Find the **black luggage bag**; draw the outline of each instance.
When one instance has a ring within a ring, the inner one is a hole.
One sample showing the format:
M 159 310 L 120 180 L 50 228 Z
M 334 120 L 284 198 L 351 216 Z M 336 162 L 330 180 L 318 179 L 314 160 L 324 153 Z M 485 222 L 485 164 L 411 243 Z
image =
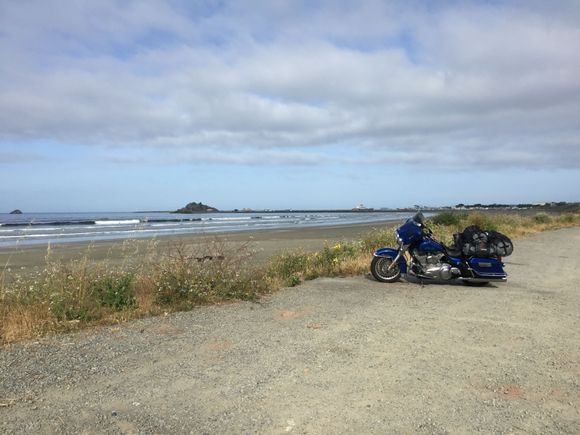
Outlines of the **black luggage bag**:
M 454 234 L 455 248 L 467 257 L 473 256 L 478 257 L 491 257 L 500 256 L 502 257 L 510 255 L 513 251 L 513 244 L 509 238 L 503 234 L 495 231 L 486 231 L 482 230 L 475 224 L 464 229 L 463 233 Z

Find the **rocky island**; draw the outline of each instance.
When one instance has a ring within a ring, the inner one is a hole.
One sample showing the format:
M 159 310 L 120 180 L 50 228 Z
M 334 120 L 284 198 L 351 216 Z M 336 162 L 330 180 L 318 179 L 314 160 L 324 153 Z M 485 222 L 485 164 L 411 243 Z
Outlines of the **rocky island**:
M 199 203 L 191 202 L 184 207 L 177 210 L 172 213 L 179 213 L 186 214 L 195 213 L 218 212 L 218 209 L 204 204 L 200 202 Z
M 23 214 L 23 212 L 21 210 L 17 209 L 14 210 L 9 213 L 12 214 Z

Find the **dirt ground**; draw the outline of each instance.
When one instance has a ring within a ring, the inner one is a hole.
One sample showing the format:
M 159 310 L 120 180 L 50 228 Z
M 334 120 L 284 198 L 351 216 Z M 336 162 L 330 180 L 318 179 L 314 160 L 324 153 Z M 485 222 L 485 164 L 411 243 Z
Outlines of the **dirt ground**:
M 0 350 L 0 433 L 157 433 L 376 434 L 469 433 L 580 433 L 580 228 L 541 233 L 516 243 L 514 255 L 505 259 L 509 282 L 481 288 L 444 284 L 422 285 L 410 282 L 383 284 L 366 277 L 322 279 L 276 293 L 260 303 L 241 303 L 200 308 L 193 311 L 21 344 Z

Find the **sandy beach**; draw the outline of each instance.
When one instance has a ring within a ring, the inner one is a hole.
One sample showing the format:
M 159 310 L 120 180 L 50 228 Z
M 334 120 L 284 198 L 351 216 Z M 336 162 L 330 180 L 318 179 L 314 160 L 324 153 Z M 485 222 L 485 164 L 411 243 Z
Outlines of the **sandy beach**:
M 115 263 L 133 256 L 133 260 L 138 261 L 153 241 L 157 244 L 155 250 L 169 249 L 174 245 L 182 243 L 194 249 L 202 249 L 210 241 L 215 239 L 225 242 L 229 250 L 248 245 L 251 250 L 255 252 L 255 261 L 259 262 L 279 253 L 298 250 L 311 251 L 321 249 L 326 243 L 331 244 L 340 241 L 356 240 L 373 229 L 396 226 L 398 222 L 376 222 L 369 224 L 360 224 L 275 230 L 263 230 L 223 234 L 167 236 L 154 239 L 136 239 L 125 241 L 107 241 L 58 244 L 50 246 L 50 258 L 66 261 L 80 258 L 85 255 L 96 261 L 106 260 Z M 25 246 L 14 248 L 0 249 L 0 267 L 15 269 L 32 269 L 41 267 L 45 264 L 48 251 L 47 244 L 33 246 Z

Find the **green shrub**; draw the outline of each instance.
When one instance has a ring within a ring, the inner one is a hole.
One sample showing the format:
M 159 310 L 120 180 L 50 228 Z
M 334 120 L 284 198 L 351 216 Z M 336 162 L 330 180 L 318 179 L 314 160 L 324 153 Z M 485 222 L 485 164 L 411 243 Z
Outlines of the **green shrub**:
M 288 287 L 293 287 L 298 285 L 302 282 L 301 281 L 300 277 L 295 274 L 291 274 L 293 275 L 288 276 L 285 282 Z
M 69 321 L 73 320 L 86 321 L 96 320 L 101 317 L 101 314 L 94 303 L 92 304 L 88 298 L 76 299 L 72 293 L 60 293 L 52 293 L 50 300 L 50 312 L 60 321 L 64 320 Z
M 564 214 L 560 216 L 559 215 L 558 220 L 559 222 L 565 224 L 571 224 L 577 221 L 578 221 L 578 215 L 568 214 Z
M 58 281 L 52 279 L 51 286 L 47 288 L 50 292 L 50 311 L 59 320 L 76 320 L 87 321 L 100 319 L 104 313 L 102 308 L 110 308 L 116 311 L 134 308 L 136 304 L 132 288 L 133 275 L 121 274 L 112 274 L 104 276 L 100 276 L 95 273 L 88 273 L 81 276 L 75 275 L 69 275 Z
M 346 243 L 342 242 L 332 246 L 326 245 L 322 250 L 308 254 L 304 253 L 286 253 L 274 258 L 270 261 L 266 270 L 266 275 L 271 281 L 279 283 L 284 286 L 291 287 L 299 284 L 304 280 L 309 280 L 317 278 L 321 276 L 335 276 L 341 272 L 341 266 L 347 261 L 356 258 L 363 253 L 366 255 L 364 248 L 364 243 Z
M 382 247 L 386 247 L 390 246 L 392 247 L 396 246 L 396 240 L 395 235 L 394 228 L 383 228 L 379 229 L 375 229 L 367 234 L 362 240 L 360 249 L 364 252 L 368 253 L 376 250 Z
M 38 283 L 37 294 L 48 295 L 50 311 L 58 320 L 77 320 L 86 321 L 95 320 L 101 317 L 100 306 L 96 301 L 91 290 L 91 283 L 97 274 L 89 268 L 89 262 L 85 256 L 80 259 L 66 264 L 57 261 L 48 263 Z
M 168 262 L 162 264 L 159 272 L 155 279 L 158 295 L 158 302 L 162 305 L 169 305 L 184 301 L 199 302 L 204 302 L 208 301 L 208 291 L 210 286 L 210 282 L 206 282 L 190 265 Z
M 284 286 L 292 287 L 298 285 L 301 281 L 301 277 L 307 268 L 309 257 L 306 253 L 284 253 L 272 259 L 267 267 L 266 274 L 270 279 L 276 279 L 281 281 Z
M 88 322 L 86 321 L 96 320 L 99 316 L 94 315 L 89 309 L 77 306 L 68 305 L 64 304 L 54 304 L 52 311 L 56 318 L 61 321 L 64 320 L 71 321 L 76 320 L 83 321 Z
M 452 226 L 460 225 L 461 222 L 467 218 L 467 213 L 463 212 L 460 213 L 448 211 L 445 211 L 438 214 L 431 219 L 432 223 L 437 225 Z
M 480 213 L 470 213 L 467 217 L 467 221 L 465 222 L 465 226 L 475 225 L 479 227 L 484 230 L 498 230 L 498 223 L 496 219 L 492 215 L 488 215 Z
M 91 283 L 91 292 L 100 306 L 112 308 L 117 311 L 134 307 L 136 303 L 132 287 L 133 276 L 128 274 L 121 275 L 110 275 L 96 280 Z
M 335 275 L 339 265 L 343 261 L 355 257 L 356 253 L 355 247 L 351 244 L 347 243 L 339 243 L 331 247 L 327 245 L 323 248 L 324 249 L 309 256 L 309 272 L 306 277 L 308 279 L 312 279 L 321 276 L 333 276 Z
M 203 247 L 203 252 L 190 251 L 186 245 L 175 245 L 173 249 L 160 259 L 152 276 L 152 280 L 157 291 L 157 302 L 161 305 L 175 305 L 182 310 L 197 304 L 230 299 L 237 299 L 250 300 L 255 299 L 259 293 L 266 290 L 262 272 L 248 268 L 248 261 L 250 254 L 245 248 L 233 250 L 228 250 L 226 246 L 216 242 Z
M 350 244 L 344 243 L 339 243 L 331 247 L 327 245 L 319 253 L 316 258 L 321 265 L 330 266 L 336 263 L 341 260 L 354 257 L 355 253 L 354 245 Z
M 533 218 L 534 223 L 539 224 L 548 224 L 552 222 L 552 218 L 548 215 L 544 213 L 540 213 L 533 216 L 532 220 Z

